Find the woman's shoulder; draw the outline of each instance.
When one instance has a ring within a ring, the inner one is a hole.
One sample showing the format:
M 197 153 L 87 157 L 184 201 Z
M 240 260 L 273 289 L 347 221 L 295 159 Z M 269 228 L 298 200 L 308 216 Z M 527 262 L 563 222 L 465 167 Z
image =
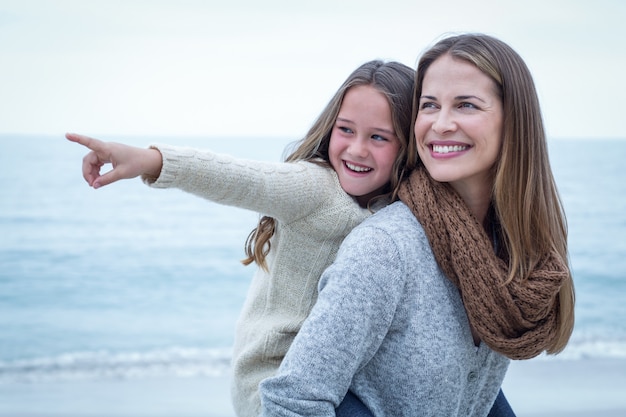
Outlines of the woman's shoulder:
M 397 201 L 378 211 L 366 219 L 351 232 L 349 238 L 357 241 L 361 244 L 371 245 L 375 247 L 385 246 L 390 247 L 394 247 L 399 251 L 407 254 L 411 254 L 425 250 L 429 251 L 430 246 L 424 230 L 422 226 L 407 206 L 402 201 Z
M 410 229 L 417 228 L 421 228 L 421 226 L 409 208 L 401 201 L 396 201 L 384 207 L 377 211 L 362 224 L 363 227 L 374 227 L 386 230 L 406 229 L 408 226 Z

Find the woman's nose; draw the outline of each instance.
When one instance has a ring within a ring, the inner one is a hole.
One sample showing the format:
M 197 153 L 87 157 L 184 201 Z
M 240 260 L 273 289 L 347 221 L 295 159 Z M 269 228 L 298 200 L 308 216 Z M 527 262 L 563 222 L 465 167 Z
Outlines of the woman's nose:
M 449 111 L 442 110 L 438 112 L 432 124 L 432 130 L 439 134 L 444 134 L 447 132 L 456 130 L 456 124 L 454 119 Z

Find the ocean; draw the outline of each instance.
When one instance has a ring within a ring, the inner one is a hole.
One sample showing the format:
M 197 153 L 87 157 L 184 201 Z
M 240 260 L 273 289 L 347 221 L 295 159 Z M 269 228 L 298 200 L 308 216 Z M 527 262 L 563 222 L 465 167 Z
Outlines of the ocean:
M 178 190 L 155 190 L 143 185 L 139 179 L 123 181 L 97 190 L 90 189 L 81 176 L 81 160 L 86 151 L 79 145 L 69 142 L 59 136 L 0 135 L 0 390 L 21 384 L 58 383 L 69 381 L 106 381 L 224 375 L 228 372 L 234 327 L 255 267 L 241 265 L 245 239 L 258 220 L 258 214 L 211 203 Z M 568 219 L 570 254 L 577 294 L 576 324 L 571 343 L 558 358 L 580 361 L 590 358 L 626 358 L 626 169 L 626 140 L 557 140 L 550 140 L 550 157 Z M 279 161 L 289 140 L 254 138 L 103 138 L 144 146 L 157 142 L 212 149 L 241 157 Z

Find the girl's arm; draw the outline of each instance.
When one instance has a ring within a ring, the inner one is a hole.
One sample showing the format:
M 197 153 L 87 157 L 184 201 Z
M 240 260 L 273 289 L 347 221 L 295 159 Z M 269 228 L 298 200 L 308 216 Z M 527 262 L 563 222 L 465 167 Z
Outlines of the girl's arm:
M 159 176 L 162 166 L 162 158 L 160 152 L 155 149 L 145 149 L 112 142 L 105 142 L 79 134 L 67 133 L 66 138 L 71 141 L 87 147 L 90 151 L 83 159 L 83 175 L 88 184 L 96 189 L 122 179 L 128 179 L 143 176 L 154 178 Z M 101 168 L 108 163 L 112 164 L 113 169 L 101 175 Z
M 263 161 L 239 158 L 211 151 L 163 144 L 151 145 L 161 153 L 163 163 L 158 179 L 142 177 L 148 185 L 157 188 L 177 188 L 217 203 L 251 210 L 287 222 L 308 217 L 324 208 L 327 215 L 334 215 L 338 207 L 343 211 L 347 211 L 352 215 L 359 207 L 342 189 L 332 169 L 311 163 L 298 162 L 292 163 Z M 319 223 L 320 219 L 310 219 Z M 329 219 L 321 219 L 322 223 Z
M 274 163 L 240 159 L 208 151 L 165 145 L 152 146 L 146 149 L 110 142 L 105 142 L 82 135 L 68 133 L 65 138 L 91 149 L 83 160 L 83 176 L 89 184 L 95 188 L 110 184 L 121 179 L 128 179 L 140 176 L 148 185 L 158 188 L 177 188 L 218 203 L 251 210 L 287 221 L 303 218 L 323 206 L 333 207 L 338 204 L 344 206 L 351 205 L 350 199 L 341 189 L 337 179 L 330 174 L 331 170 L 310 164 Z M 101 175 L 102 166 L 111 163 L 114 168 Z

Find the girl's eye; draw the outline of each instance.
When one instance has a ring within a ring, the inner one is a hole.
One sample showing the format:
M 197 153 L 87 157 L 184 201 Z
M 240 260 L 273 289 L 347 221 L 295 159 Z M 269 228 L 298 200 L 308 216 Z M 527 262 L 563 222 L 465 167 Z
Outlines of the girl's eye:
M 344 133 L 349 134 L 353 133 L 352 129 L 348 128 L 349 127 L 337 126 L 338 129 Z
M 386 138 L 379 135 L 372 135 L 372 137 L 371 138 L 376 141 L 387 141 L 387 139 Z

